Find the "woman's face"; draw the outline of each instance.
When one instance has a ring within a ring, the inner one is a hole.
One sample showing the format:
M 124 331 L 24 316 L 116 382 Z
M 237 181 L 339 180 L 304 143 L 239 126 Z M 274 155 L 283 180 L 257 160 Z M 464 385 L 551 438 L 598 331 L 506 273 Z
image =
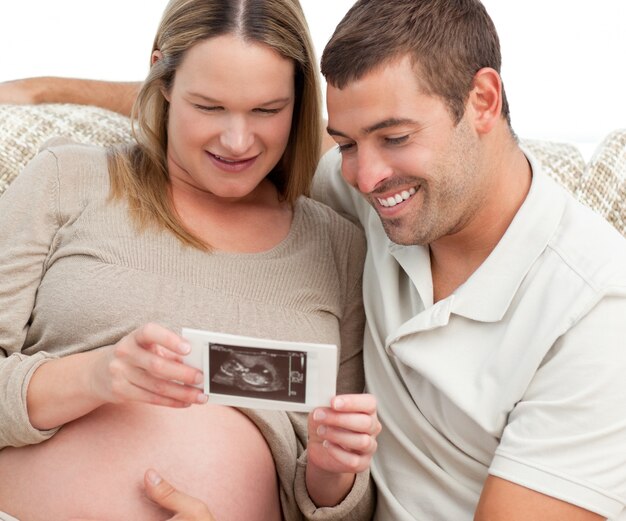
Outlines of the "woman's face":
M 224 199 L 254 199 L 260 183 L 277 163 L 283 154 L 289 138 L 294 106 L 294 63 L 264 44 L 248 43 L 233 35 L 225 35 L 200 42 L 189 49 L 176 72 L 174 83 L 169 93 L 164 93 L 170 104 L 169 112 L 167 161 L 173 189 L 200 191 Z

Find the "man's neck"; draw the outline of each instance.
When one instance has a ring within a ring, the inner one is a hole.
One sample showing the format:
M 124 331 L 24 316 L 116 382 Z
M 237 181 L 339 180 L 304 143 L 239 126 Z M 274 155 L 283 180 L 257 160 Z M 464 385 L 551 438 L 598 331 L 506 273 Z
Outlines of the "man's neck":
M 527 196 L 531 181 L 531 169 L 528 161 L 519 147 L 515 144 L 494 163 L 494 180 L 482 206 L 472 220 L 458 232 L 441 238 L 430 244 L 431 269 L 433 281 L 433 301 L 436 302 L 447 297 L 469 278 L 487 258 L 502 238 Z

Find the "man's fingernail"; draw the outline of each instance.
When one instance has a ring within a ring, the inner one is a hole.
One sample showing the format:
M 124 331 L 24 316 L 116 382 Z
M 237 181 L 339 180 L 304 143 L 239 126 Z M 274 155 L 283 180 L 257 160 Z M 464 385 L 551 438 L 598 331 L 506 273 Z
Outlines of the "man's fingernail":
M 151 484 L 155 486 L 159 485 L 162 481 L 162 479 L 158 473 L 156 471 L 152 470 L 148 470 L 147 475 L 148 479 Z

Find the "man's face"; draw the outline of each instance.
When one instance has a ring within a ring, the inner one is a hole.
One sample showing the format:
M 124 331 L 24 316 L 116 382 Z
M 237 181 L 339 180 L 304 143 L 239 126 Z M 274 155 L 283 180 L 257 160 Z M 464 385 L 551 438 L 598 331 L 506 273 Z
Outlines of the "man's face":
M 342 155 L 342 172 L 346 181 L 361 192 L 377 212 L 388 236 L 393 242 L 406 245 L 429 244 L 443 237 L 460 232 L 471 222 L 485 197 L 485 179 L 481 173 L 479 140 L 466 114 L 457 125 L 441 98 L 422 93 L 418 81 L 418 73 L 406 57 L 378 68 L 341 89 L 329 85 L 327 94 L 329 118 L 328 130 L 338 144 Z

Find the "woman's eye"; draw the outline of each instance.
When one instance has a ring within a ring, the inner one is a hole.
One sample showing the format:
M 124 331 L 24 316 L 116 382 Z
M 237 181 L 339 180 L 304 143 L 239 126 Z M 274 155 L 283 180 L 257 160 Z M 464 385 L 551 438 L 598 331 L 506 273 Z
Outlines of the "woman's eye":
M 219 110 L 223 107 L 215 106 L 205 106 L 203 105 L 195 104 L 194 107 L 199 110 L 206 112 L 214 112 Z
M 255 112 L 262 114 L 269 114 L 267 115 L 275 114 L 279 113 L 281 109 L 273 109 L 257 108 L 259 109 L 254 109 L 254 113 Z

